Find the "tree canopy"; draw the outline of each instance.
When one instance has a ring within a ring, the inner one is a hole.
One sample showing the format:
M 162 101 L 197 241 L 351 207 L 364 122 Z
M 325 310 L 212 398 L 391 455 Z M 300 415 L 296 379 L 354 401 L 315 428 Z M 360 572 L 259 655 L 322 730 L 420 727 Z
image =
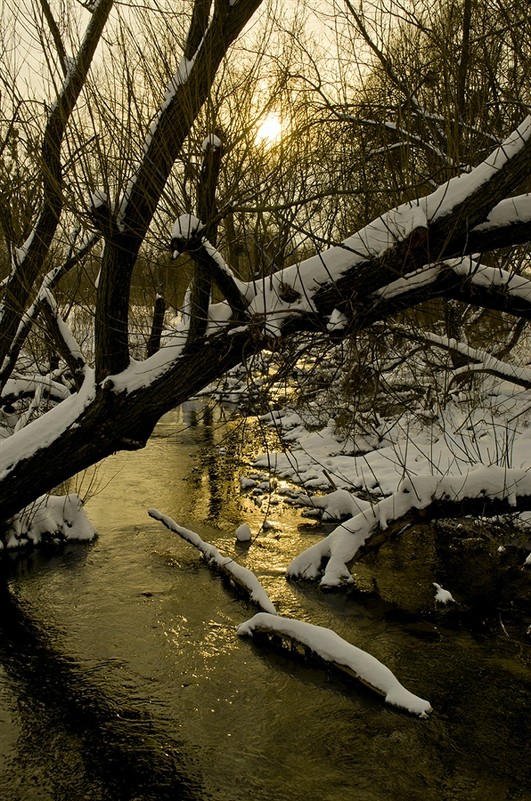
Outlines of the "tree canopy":
M 410 12 L 378 4 L 368 17 L 349 0 L 318 13 L 284 15 L 263 0 L 195 0 L 187 6 L 117 7 L 109 0 L 61 5 L 39 0 L 28 9 L 5 5 L 4 64 L 1 114 L 2 256 L 5 263 L 0 321 L 0 383 L 4 411 L 25 393 L 31 396 L 29 411 L 1 443 L 0 504 L 4 521 L 69 477 L 117 450 L 142 448 L 162 415 L 262 348 L 278 348 L 296 333 L 315 332 L 336 339 L 351 336 L 436 298 L 491 309 L 526 321 L 531 314 L 531 283 L 524 247 L 531 238 L 531 117 L 526 116 L 529 66 L 529 22 L 514 3 L 523 28 L 516 27 L 505 2 L 491 0 L 495 25 L 473 0 L 450 0 L 437 5 L 414 3 Z M 178 324 L 167 330 L 161 346 L 161 305 L 156 312 L 148 350 L 136 348 L 134 278 L 156 272 L 184 269 L 183 259 L 194 265 Z M 277 146 L 256 145 L 256 124 L 272 107 L 292 115 Z M 336 31 L 339 59 L 334 71 L 320 69 L 312 24 Z M 70 324 L 80 301 L 94 317 L 93 337 L 81 345 Z M 21 73 L 9 36 L 22 37 L 37 66 Z M 517 381 L 517 371 L 500 359 L 491 368 Z M 28 367 L 31 337 L 40 343 L 40 352 Z M 272 83 L 263 90 L 265 70 Z M 41 415 L 43 398 L 51 407 Z

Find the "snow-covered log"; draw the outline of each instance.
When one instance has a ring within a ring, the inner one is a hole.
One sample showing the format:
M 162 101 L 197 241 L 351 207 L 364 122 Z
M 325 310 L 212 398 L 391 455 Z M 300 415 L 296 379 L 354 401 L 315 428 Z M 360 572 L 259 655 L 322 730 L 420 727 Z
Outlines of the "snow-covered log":
M 265 612 L 276 615 L 275 607 L 253 572 L 242 566 L 231 557 L 222 556 L 217 548 L 201 539 L 198 534 L 179 525 L 173 520 L 152 507 L 147 513 L 154 519 L 160 521 L 163 525 L 199 550 L 203 555 L 207 563 L 213 570 L 221 575 L 242 592 L 256 605 Z
M 330 629 L 276 615 L 259 613 L 239 627 L 237 632 L 241 636 L 265 635 L 274 642 L 280 638 L 292 647 L 302 646 L 305 652 L 346 675 L 357 680 L 384 697 L 385 702 L 425 719 L 432 710 L 430 703 L 407 690 L 398 680 L 391 670 L 369 653 L 347 642 Z
M 292 561 L 288 569 L 288 576 L 294 579 L 320 580 L 321 587 L 336 587 L 354 582 L 348 566 L 376 532 L 385 530 L 392 523 L 399 521 L 414 510 L 426 513 L 430 508 L 439 513 L 444 504 L 446 516 L 452 504 L 456 514 L 465 514 L 467 501 L 483 514 L 495 513 L 531 509 L 531 471 L 527 469 L 509 469 L 504 467 L 480 465 L 466 474 L 442 476 L 421 476 L 404 479 L 396 492 L 336 527 L 327 537 L 305 550 Z

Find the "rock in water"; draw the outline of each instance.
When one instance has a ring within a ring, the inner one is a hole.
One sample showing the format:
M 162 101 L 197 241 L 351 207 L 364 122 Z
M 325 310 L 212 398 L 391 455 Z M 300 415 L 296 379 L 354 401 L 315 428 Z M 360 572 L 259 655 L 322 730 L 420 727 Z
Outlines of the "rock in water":
M 246 523 L 241 524 L 236 531 L 236 539 L 240 542 L 247 542 L 251 541 L 252 537 L 251 531 L 249 527 Z

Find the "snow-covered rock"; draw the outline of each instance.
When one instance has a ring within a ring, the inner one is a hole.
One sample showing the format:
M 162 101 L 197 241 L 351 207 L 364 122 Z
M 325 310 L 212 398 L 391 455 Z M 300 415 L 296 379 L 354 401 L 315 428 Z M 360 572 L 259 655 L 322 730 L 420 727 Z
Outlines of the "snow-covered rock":
M 442 587 L 441 585 L 435 582 L 432 582 L 436 590 L 435 595 L 435 602 L 445 605 L 449 603 L 455 603 L 455 600 L 450 592 Z
M 252 533 L 247 523 L 243 523 L 237 528 L 235 533 L 236 539 L 240 542 L 250 542 L 252 539 Z

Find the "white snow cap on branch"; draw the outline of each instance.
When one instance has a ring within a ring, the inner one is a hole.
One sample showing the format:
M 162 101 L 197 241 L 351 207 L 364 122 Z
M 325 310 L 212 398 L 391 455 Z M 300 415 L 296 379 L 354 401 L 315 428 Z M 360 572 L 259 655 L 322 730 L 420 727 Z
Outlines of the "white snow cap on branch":
M 451 179 L 422 201 L 425 208 L 427 218 L 431 222 L 448 214 L 469 196 L 479 189 L 484 184 L 511 158 L 519 152 L 531 136 L 531 114 L 523 122 L 503 143 L 490 154 L 488 158 L 469 173 L 460 175 Z
M 108 205 L 108 197 L 105 191 L 100 189 L 93 192 L 90 197 L 90 209 L 97 209 Z
M 236 632 L 241 636 L 252 636 L 256 630 L 269 631 L 292 638 L 310 649 L 326 662 L 334 663 L 338 666 L 344 666 L 362 682 L 385 697 L 386 703 L 396 706 L 424 718 L 433 710 L 430 703 L 407 690 L 398 680 L 391 670 L 369 653 L 347 642 L 330 629 L 280 616 L 259 613 L 241 625 Z
M 188 239 L 196 233 L 203 227 L 203 223 L 196 217 L 190 214 L 186 214 L 178 217 L 174 223 L 171 236 L 176 239 Z
M 504 225 L 527 222 L 531 221 L 531 193 L 527 193 L 501 201 L 500 203 L 493 208 L 485 222 L 478 225 L 474 228 L 474 231 L 488 231 Z
M 331 315 L 327 324 L 327 330 L 330 332 L 337 331 L 341 331 L 346 328 L 348 324 L 348 320 L 346 316 L 340 311 L 338 309 L 334 309 Z
M 164 100 L 160 109 L 164 110 L 169 106 L 175 95 L 178 89 L 181 85 L 185 84 L 189 77 L 194 64 L 195 59 L 190 60 L 183 57 L 176 71 L 169 82 L 166 90 Z
M 202 151 L 206 152 L 209 147 L 214 147 L 212 148 L 218 149 L 222 147 L 222 143 L 219 137 L 215 134 L 211 134 L 203 140 L 202 147 Z
M 16 436 L 9 437 L 2 442 L 2 458 L 0 468 L 0 479 L 8 475 L 11 471 L 16 470 L 17 464 L 25 458 L 29 458 L 38 451 L 45 448 L 70 426 L 74 425 L 95 397 L 96 389 L 93 370 L 87 368 L 83 385 L 78 393 L 69 396 L 61 403 L 51 409 L 43 416 L 33 421 L 18 432 Z

